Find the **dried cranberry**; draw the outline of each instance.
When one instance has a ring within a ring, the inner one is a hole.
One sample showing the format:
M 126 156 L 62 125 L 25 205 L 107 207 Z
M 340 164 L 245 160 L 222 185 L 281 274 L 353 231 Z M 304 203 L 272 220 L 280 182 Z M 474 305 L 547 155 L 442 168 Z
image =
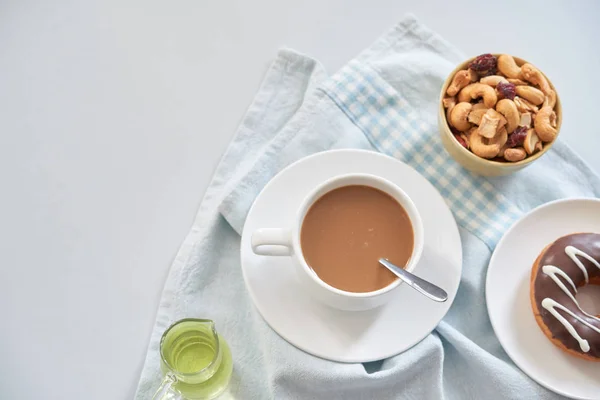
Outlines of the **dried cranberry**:
M 514 147 L 519 146 L 523 144 L 527 135 L 527 132 L 528 128 L 523 126 L 519 126 L 515 131 L 508 136 L 507 144 L 506 142 L 507 147 Z
M 465 148 L 468 149 L 468 146 L 465 140 L 458 134 L 454 134 L 454 136 L 459 143 Z
M 495 72 L 497 65 L 497 58 L 491 54 L 482 54 L 469 63 L 469 68 L 477 72 L 481 76 L 485 76 L 489 75 L 491 71 Z
M 516 93 L 516 87 L 513 83 L 507 82 L 501 82 L 497 84 L 496 88 L 501 98 L 505 98 L 507 99 L 514 100 Z

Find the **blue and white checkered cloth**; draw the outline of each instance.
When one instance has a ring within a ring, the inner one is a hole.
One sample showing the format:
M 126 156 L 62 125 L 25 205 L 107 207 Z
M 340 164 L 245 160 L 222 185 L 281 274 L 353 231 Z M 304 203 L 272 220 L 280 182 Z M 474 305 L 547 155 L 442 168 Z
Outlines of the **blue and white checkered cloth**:
M 484 302 L 484 282 L 491 251 L 503 232 L 523 212 L 555 198 L 600 196 L 600 180 L 561 142 L 533 165 L 509 177 L 485 179 L 470 174 L 452 160 L 442 146 L 437 129 L 438 94 L 446 76 L 465 56 L 410 16 L 330 78 L 316 60 L 285 49 L 279 53 L 222 160 L 202 202 L 195 221 L 172 266 L 162 297 L 136 399 L 149 399 L 161 380 L 159 348 L 161 334 L 173 320 L 196 315 L 213 319 L 231 347 L 235 362 L 234 396 L 238 399 L 324 399 L 328 400 L 371 399 L 385 400 L 398 399 L 560 399 L 535 383 L 516 368 L 503 351 L 491 328 Z M 463 249 L 463 271 L 460 287 L 448 314 L 432 334 L 404 353 L 374 364 L 341 364 L 318 359 L 295 348 L 272 331 L 255 310 L 244 286 L 239 257 L 240 236 L 245 218 L 256 196 L 273 176 L 289 164 L 305 156 L 333 148 L 358 148 L 382 151 L 409 164 L 429 180 L 443 195 L 458 221 Z
M 423 113 L 410 106 L 406 100 L 371 67 L 356 61 L 352 61 L 323 85 L 323 90 L 367 136 L 375 148 L 410 165 L 430 181 L 443 196 L 459 224 L 484 241 L 492 250 L 506 230 L 518 219 L 522 212 L 486 180 L 467 171 L 459 166 L 444 149 L 439 134 L 436 120 L 432 121 L 430 112 Z

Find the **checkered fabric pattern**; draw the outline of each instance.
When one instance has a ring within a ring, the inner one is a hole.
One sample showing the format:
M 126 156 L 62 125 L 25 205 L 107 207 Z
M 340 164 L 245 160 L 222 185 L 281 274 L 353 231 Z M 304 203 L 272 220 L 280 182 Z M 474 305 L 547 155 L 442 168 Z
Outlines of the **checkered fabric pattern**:
M 435 114 L 428 110 L 419 111 L 409 105 L 392 86 L 385 81 L 370 67 L 355 61 L 347 66 L 329 80 L 322 89 L 348 116 L 367 136 L 374 146 L 380 151 L 403 161 L 415 169 L 432 183 L 445 199 L 459 224 L 485 242 L 492 251 L 505 232 L 523 213 L 496 190 L 487 180 L 469 172 L 456 163 L 444 149 L 438 131 Z

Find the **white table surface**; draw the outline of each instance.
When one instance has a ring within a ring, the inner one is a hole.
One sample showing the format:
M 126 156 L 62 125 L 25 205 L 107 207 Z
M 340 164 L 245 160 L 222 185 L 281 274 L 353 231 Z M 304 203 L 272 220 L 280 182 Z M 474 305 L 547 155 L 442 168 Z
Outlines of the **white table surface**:
M 600 2 L 590 1 L 553 3 L 512 1 L 503 5 L 481 1 L 425 2 L 336 0 L 332 1 L 225 0 L 139 1 L 44 1 L 4 0 L 0 2 L 0 177 L 3 187 L 0 206 L 0 305 L 2 309 L 0 336 L 0 399 L 130 399 L 134 394 L 163 285 L 170 264 L 189 227 L 215 167 L 259 85 L 266 68 L 278 48 L 285 45 L 316 57 L 333 73 L 410 10 L 470 56 L 485 52 L 506 52 L 526 57 L 545 71 L 559 89 L 565 111 L 561 135 L 596 171 L 600 171 L 600 132 L 597 127 L 600 72 Z

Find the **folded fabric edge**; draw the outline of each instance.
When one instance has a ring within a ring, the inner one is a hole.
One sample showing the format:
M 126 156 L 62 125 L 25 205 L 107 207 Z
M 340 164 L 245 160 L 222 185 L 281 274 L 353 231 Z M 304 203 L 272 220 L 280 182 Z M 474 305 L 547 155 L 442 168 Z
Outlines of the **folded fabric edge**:
M 382 35 L 370 46 L 359 54 L 355 59 L 364 63 L 369 64 L 373 60 L 381 57 L 383 53 L 394 47 L 398 47 L 397 51 L 408 50 L 410 46 L 414 45 L 414 41 L 402 41 L 405 37 L 412 34 L 422 43 L 432 48 L 446 58 L 458 62 L 465 58 L 461 51 L 446 40 L 440 35 L 421 22 L 414 14 L 408 12 L 401 20 Z
M 156 362 L 157 353 L 153 350 L 157 348 L 161 333 L 168 325 L 170 321 L 170 313 L 174 305 L 173 298 L 176 272 L 184 266 L 191 255 L 193 247 L 199 233 L 197 229 L 205 214 L 210 208 L 207 203 L 214 199 L 220 203 L 220 199 L 215 199 L 217 188 L 228 182 L 226 169 L 228 160 L 231 156 L 232 150 L 245 140 L 246 136 L 238 129 L 220 160 L 213 176 L 202 199 L 189 232 L 178 250 L 169 270 L 167 278 L 164 284 L 151 335 L 148 344 L 145 357 L 140 376 L 135 398 L 145 398 L 147 389 L 144 385 L 146 376 L 154 370 L 148 364 Z M 250 118 L 260 122 L 261 114 L 269 110 L 266 106 L 273 92 L 277 87 L 280 76 L 291 73 L 289 65 L 306 65 L 306 63 L 319 64 L 309 57 L 287 48 L 282 48 L 277 53 L 266 72 L 259 89 L 242 120 L 241 125 Z
M 224 190 L 225 194 L 219 208 L 220 213 L 237 232 L 241 234 L 246 212 L 239 203 L 243 196 L 254 195 L 256 181 L 246 181 L 247 174 L 265 154 L 277 139 L 280 133 L 297 114 L 298 110 L 306 105 L 306 94 L 312 92 L 319 82 L 326 78 L 326 73 L 322 65 L 312 58 L 290 49 L 284 48 L 278 52 L 276 59 L 267 73 L 262 86 L 255 98 L 257 100 L 261 97 L 268 97 L 274 99 L 285 94 L 287 101 L 295 98 L 296 107 L 283 113 L 275 114 L 275 121 L 271 118 L 256 118 L 256 116 L 273 111 L 266 107 L 264 102 L 253 102 L 248 109 L 239 126 L 232 145 L 236 142 L 243 142 L 248 135 L 259 135 L 265 138 L 264 142 L 254 148 L 254 155 L 238 168 L 238 174 L 231 179 Z M 266 84 L 272 74 L 279 76 L 278 87 L 268 88 Z

